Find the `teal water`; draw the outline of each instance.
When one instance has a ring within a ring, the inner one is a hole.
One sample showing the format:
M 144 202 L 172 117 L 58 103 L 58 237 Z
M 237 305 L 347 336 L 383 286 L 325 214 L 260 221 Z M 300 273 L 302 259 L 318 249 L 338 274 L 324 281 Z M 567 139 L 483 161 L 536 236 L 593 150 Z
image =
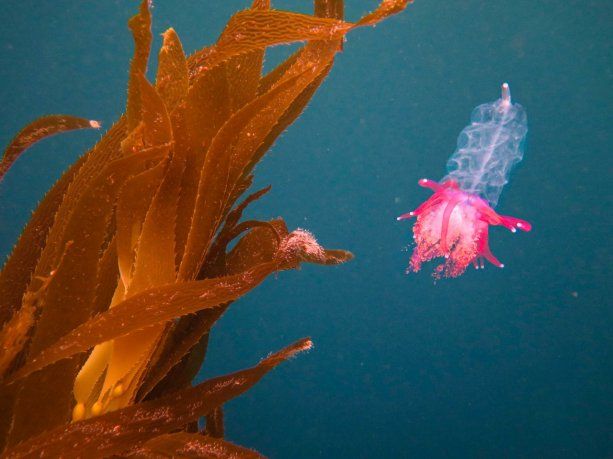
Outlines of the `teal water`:
M 613 5 L 607 1 L 494 0 L 453 2 L 418 0 L 407 11 L 374 28 L 353 31 L 332 73 L 301 118 L 284 134 L 257 170 L 257 187 L 273 183 L 273 191 L 253 208 L 250 216 L 264 219 L 282 215 L 291 227 L 308 228 L 325 246 L 351 249 L 357 259 L 341 267 L 306 266 L 300 271 L 280 274 L 234 305 L 214 329 L 202 378 L 234 371 L 303 336 L 312 336 L 316 349 L 278 368 L 246 395 L 226 405 L 227 438 L 275 458 L 330 457 L 613 457 L 611 250 L 611 158 Z M 136 9 L 136 2 L 23 1 L 5 0 L 2 5 L 4 27 L 0 31 L 0 143 L 5 145 L 22 126 L 38 115 L 63 112 L 99 119 L 108 127 L 123 111 L 128 64 L 133 47 L 125 23 Z M 405 276 L 411 239 L 408 223 L 397 223 L 394 217 L 417 206 L 430 195 L 415 184 L 420 177 L 439 179 L 474 106 L 496 98 L 502 81 L 510 82 L 514 99 L 527 108 L 529 129 L 526 155 L 503 192 L 497 211 L 530 220 L 534 231 L 515 235 L 495 228 L 490 235 L 491 250 L 507 265 L 502 269 L 469 270 L 461 278 L 434 283 L 428 272 Z M 98 138 L 100 133 L 78 132 L 47 140 L 28 152 L 0 185 L 0 254 L 7 254 L 36 203 L 66 166 Z M 157 1 L 153 11 L 156 36 L 172 24 L 189 52 L 214 41 L 232 12 L 247 5 L 247 0 Z M 346 14 L 352 21 L 377 4 L 373 0 L 347 0 Z M 308 2 L 278 0 L 276 7 L 308 12 Z

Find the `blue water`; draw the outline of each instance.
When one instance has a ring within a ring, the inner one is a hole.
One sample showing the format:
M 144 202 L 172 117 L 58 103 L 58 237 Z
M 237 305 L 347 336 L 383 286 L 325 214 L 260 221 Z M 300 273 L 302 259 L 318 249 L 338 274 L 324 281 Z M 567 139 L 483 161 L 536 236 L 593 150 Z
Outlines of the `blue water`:
M 601 458 L 613 456 L 613 306 L 611 300 L 611 157 L 613 5 L 610 1 L 496 0 L 419 0 L 404 13 L 374 28 L 353 31 L 332 73 L 301 118 L 284 134 L 257 170 L 257 186 L 273 183 L 273 191 L 252 209 L 251 216 L 261 218 L 283 216 L 290 226 L 312 230 L 324 245 L 352 250 L 357 259 L 341 267 L 305 266 L 300 272 L 280 273 L 233 306 L 214 329 L 202 377 L 207 377 L 249 366 L 268 353 L 304 336 L 312 336 L 316 349 L 278 368 L 246 395 L 226 405 L 227 438 L 275 458 L 343 457 L 578 457 Z M 26 123 L 42 113 L 69 113 L 102 120 L 107 127 L 122 113 L 132 43 L 125 24 L 136 8 L 136 2 L 25 1 L 3 0 L 0 36 L 0 143 L 5 144 Z M 506 266 L 502 269 L 469 270 L 462 278 L 434 283 L 428 272 L 405 276 L 410 238 L 409 224 L 396 222 L 394 217 L 415 207 L 429 195 L 415 184 L 420 177 L 439 178 L 474 105 L 496 99 L 501 81 L 509 81 L 514 98 L 528 109 L 529 130 L 526 155 L 503 192 L 497 211 L 532 221 L 534 231 L 515 235 L 496 228 L 490 236 L 492 250 Z M 68 164 L 101 135 L 94 132 L 78 132 L 47 140 L 28 152 L 0 185 L 0 253 L 6 255 L 35 204 Z M 172 24 L 189 52 L 215 40 L 232 11 L 247 5 L 247 0 L 158 1 L 153 9 L 157 47 L 160 32 Z M 377 3 L 372 0 L 347 0 L 347 17 L 354 20 Z M 275 6 L 308 12 L 307 1 L 277 1 Z

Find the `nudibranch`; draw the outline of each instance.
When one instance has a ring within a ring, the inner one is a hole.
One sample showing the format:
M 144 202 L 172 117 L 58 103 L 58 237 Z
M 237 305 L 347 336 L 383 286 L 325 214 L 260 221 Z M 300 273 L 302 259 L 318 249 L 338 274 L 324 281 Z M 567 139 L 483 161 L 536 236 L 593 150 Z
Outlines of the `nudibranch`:
M 413 227 L 414 239 L 416 245 L 412 254 L 407 272 L 411 271 L 416 272 L 420 270 L 423 263 L 442 256 L 446 261 L 435 268 L 434 278 L 456 277 L 462 274 L 471 263 L 478 269 L 484 267 L 484 259 L 501 269 L 504 265 L 491 253 L 488 241 L 489 226 L 503 226 L 513 232 L 531 230 L 531 224 L 524 220 L 509 216 L 497 214 L 484 199 L 474 194 L 462 190 L 454 180 L 446 180 L 440 183 L 427 179 L 420 179 L 419 185 L 432 190 L 434 194 L 416 209 L 400 216 L 398 221 L 415 217 L 417 220 Z

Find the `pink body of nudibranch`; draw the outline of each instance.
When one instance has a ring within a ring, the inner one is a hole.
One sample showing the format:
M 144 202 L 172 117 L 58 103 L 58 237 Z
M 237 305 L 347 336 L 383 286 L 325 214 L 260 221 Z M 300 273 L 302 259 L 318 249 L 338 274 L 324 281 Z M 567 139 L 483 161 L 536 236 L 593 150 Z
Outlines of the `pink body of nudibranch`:
M 446 262 L 436 267 L 434 274 L 435 278 L 446 277 L 456 277 L 462 274 L 471 262 L 476 268 L 484 267 L 483 258 L 501 269 L 504 265 L 491 253 L 488 242 L 489 225 L 501 225 L 513 232 L 517 230 L 530 231 L 532 226 L 526 221 L 514 217 L 498 215 L 483 198 L 461 190 L 455 180 L 448 180 L 440 184 L 429 179 L 420 179 L 419 185 L 433 190 L 434 194 L 414 211 L 401 215 L 398 220 L 416 217 L 417 220 L 413 227 L 414 238 L 416 246 L 411 257 L 408 271 L 418 272 L 423 263 L 438 257 L 444 257 Z

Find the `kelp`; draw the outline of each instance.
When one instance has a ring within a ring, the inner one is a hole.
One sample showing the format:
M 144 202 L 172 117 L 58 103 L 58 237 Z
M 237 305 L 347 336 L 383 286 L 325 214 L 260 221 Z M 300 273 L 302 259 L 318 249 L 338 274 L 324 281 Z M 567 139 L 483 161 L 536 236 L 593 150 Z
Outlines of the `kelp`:
M 300 260 L 323 264 L 337 264 L 352 258 L 346 251 L 325 251 L 315 242 L 311 235 L 302 230 L 296 230 L 285 237 L 281 242 L 273 260 L 258 263 L 235 274 L 194 281 L 167 284 L 151 288 L 129 297 L 122 302 L 82 324 L 33 358 L 13 376 L 10 380 L 22 378 L 46 366 L 89 349 L 96 345 L 182 316 L 209 308 L 214 308 L 237 299 L 256 287 L 271 274 L 278 271 L 297 267 Z
M 138 13 L 129 22 L 135 45 L 129 75 L 126 112 L 97 144 L 77 161 L 49 191 L 32 216 L 0 274 L 0 411 L 0 443 L 6 457 L 50 456 L 223 457 L 260 457 L 256 452 L 225 442 L 222 404 L 248 389 L 279 362 L 311 346 L 310 339 L 301 341 L 264 360 L 256 367 L 190 387 L 204 358 L 211 329 L 231 304 L 277 271 L 296 269 L 301 263 L 338 264 L 352 259 L 349 251 L 324 249 L 307 230 L 288 230 L 283 220 L 242 220 L 244 209 L 271 190 L 269 186 L 236 203 L 251 185 L 255 166 L 282 132 L 300 115 L 331 69 L 347 33 L 356 27 L 374 24 L 406 8 L 408 0 L 384 0 L 376 10 L 355 23 L 344 22 L 342 0 L 315 0 L 313 16 L 271 9 L 269 0 L 255 0 L 249 9 L 235 13 L 215 44 L 186 57 L 176 31 L 165 31 L 154 84 L 145 77 L 152 43 L 150 3 L 143 0 Z M 65 114 L 40 118 L 24 128 L 9 145 L 0 164 L 0 181 L 13 163 L 32 144 L 48 136 L 73 129 L 99 127 L 99 123 Z M 266 75 L 261 72 L 267 47 L 305 41 L 299 50 Z M 207 427 L 199 432 L 195 420 L 206 415 Z
M 149 440 L 182 427 L 187 423 L 213 411 L 217 407 L 246 391 L 277 365 L 298 353 L 312 348 L 311 339 L 305 338 L 264 359 L 257 365 L 251 368 L 208 380 L 198 385 L 155 400 L 134 405 L 86 420 L 73 423 L 42 434 L 27 441 L 8 451 L 5 457 L 102 457 L 120 453 L 130 449 L 137 448 Z
M 177 433 L 162 435 L 146 442 L 141 448 L 130 455 L 131 457 L 144 458 L 193 457 L 212 458 L 234 458 L 259 459 L 264 457 L 257 452 L 233 444 L 229 442 L 208 436 L 199 435 L 192 433 L 181 432 Z
M 81 118 L 69 115 L 49 115 L 40 118 L 29 124 L 18 133 L 6 149 L 0 164 L 0 179 L 1 181 L 12 165 L 22 153 L 35 143 L 43 139 L 59 133 L 75 130 L 89 128 L 99 129 L 101 126 L 98 121 Z

